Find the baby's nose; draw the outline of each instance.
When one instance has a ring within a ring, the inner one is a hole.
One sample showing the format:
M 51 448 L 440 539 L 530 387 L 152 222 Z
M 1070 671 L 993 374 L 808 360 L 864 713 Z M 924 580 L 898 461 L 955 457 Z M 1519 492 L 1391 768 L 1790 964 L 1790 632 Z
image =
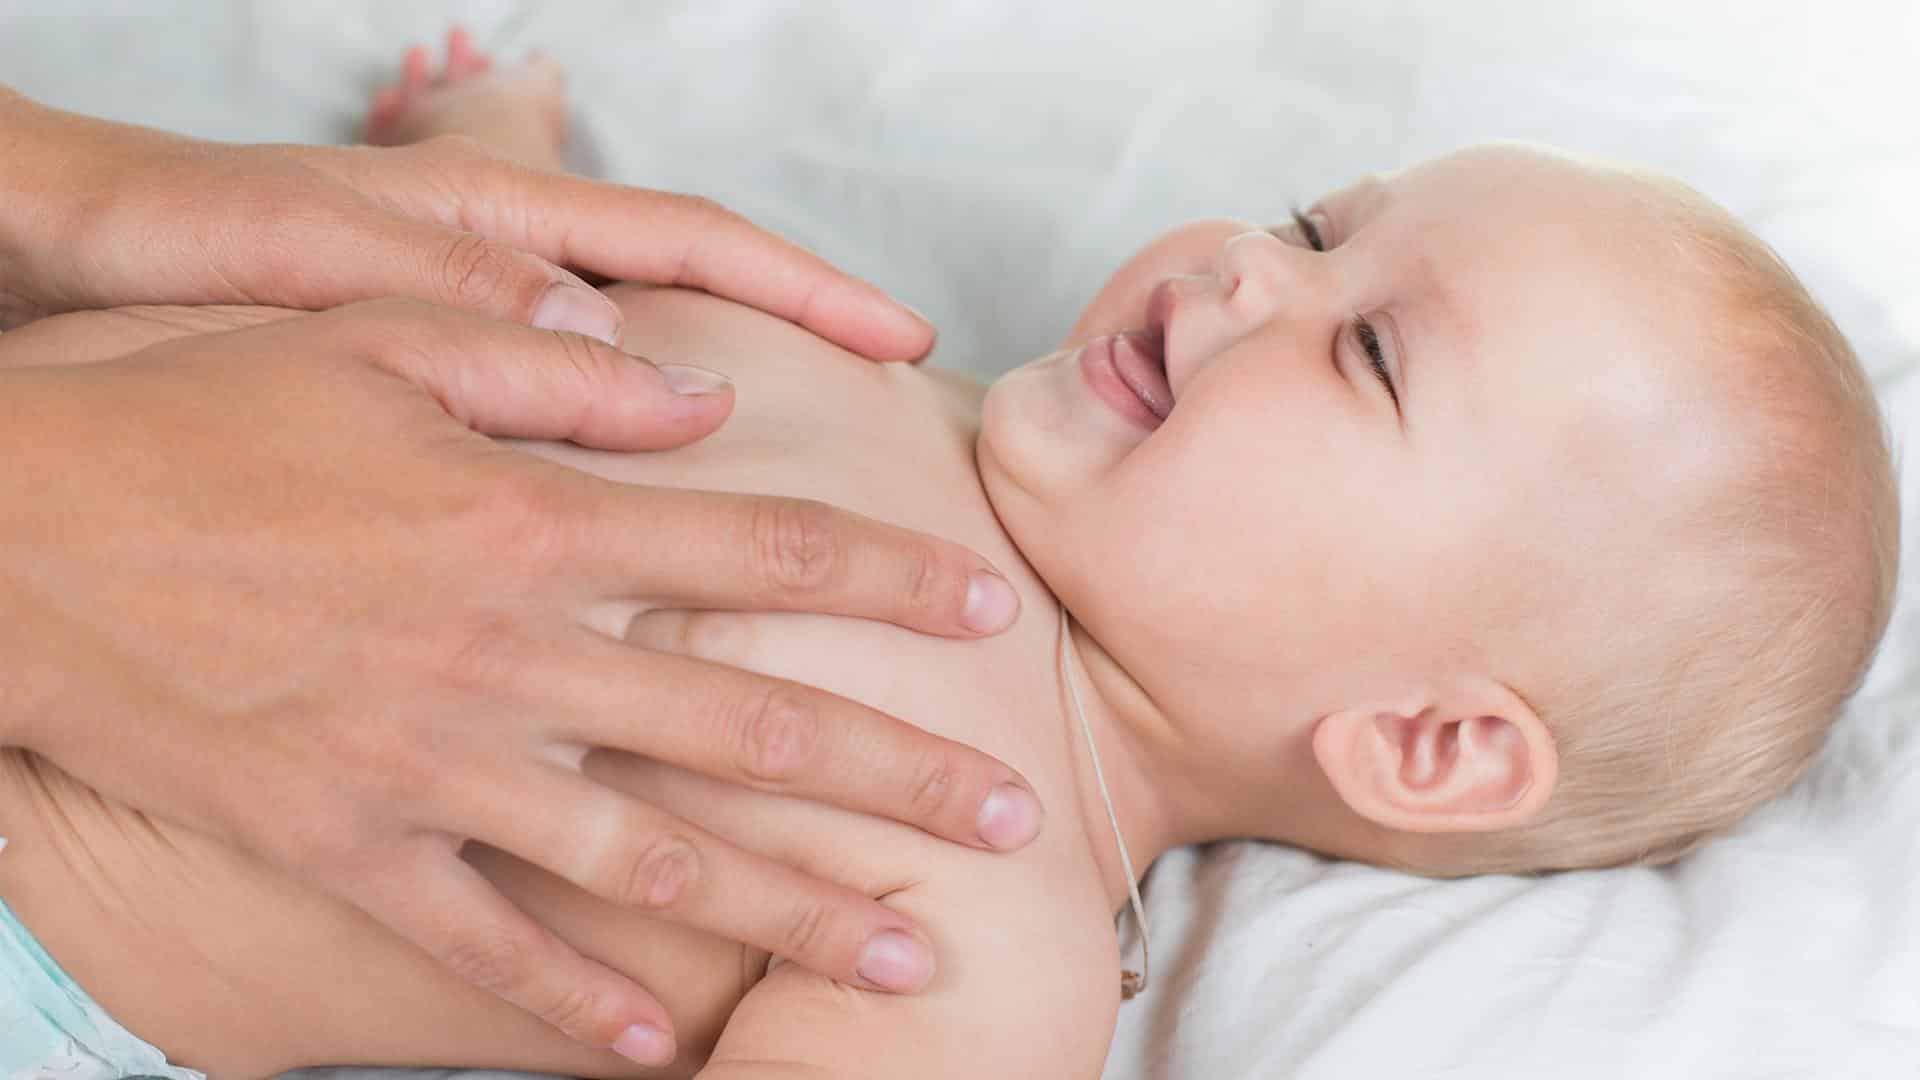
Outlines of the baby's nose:
M 1231 281 L 1221 273 L 1166 278 L 1155 288 L 1148 303 L 1147 332 L 1158 342 L 1170 387 L 1176 399 L 1189 378 L 1213 356 L 1234 344 L 1247 330 L 1246 320 L 1231 309 Z
M 1324 288 L 1322 268 L 1326 255 L 1282 240 L 1265 230 L 1251 230 L 1231 237 L 1224 243 L 1220 257 L 1221 274 L 1227 283 L 1229 302 L 1247 317 L 1264 319 L 1294 305 L 1308 307 Z

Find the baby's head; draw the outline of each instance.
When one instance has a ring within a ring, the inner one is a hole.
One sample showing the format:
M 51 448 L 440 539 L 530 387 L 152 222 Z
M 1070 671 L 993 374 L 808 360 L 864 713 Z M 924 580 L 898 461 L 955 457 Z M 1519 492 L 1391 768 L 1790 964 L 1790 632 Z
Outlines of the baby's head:
M 1501 145 L 1465 151 L 1333 194 L 1285 229 L 1202 221 L 1167 234 L 1127 261 L 1082 315 L 1066 350 L 1009 373 L 989 393 L 979 456 L 989 493 L 1010 534 L 1112 664 L 1104 696 L 1173 772 L 1216 789 L 1213 826 L 1436 874 L 1543 869 L 1669 859 L 1780 791 L 1807 765 L 1868 662 L 1886 622 L 1894 573 L 1897 513 L 1888 452 L 1872 393 L 1840 332 L 1767 248 L 1702 196 L 1664 179 L 1539 150 Z

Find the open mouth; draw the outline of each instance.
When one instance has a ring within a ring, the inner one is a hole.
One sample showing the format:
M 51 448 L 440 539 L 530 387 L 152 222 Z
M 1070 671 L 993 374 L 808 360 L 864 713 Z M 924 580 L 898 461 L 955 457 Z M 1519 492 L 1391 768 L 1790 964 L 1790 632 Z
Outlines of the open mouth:
M 1164 422 L 1172 410 L 1174 399 L 1165 365 L 1164 335 L 1145 330 L 1124 332 L 1113 339 L 1113 365 L 1122 382 L 1158 420 Z
M 1175 300 L 1166 289 L 1157 289 L 1148 304 L 1144 329 L 1130 330 L 1093 339 L 1080 349 L 1079 366 L 1092 391 L 1123 417 L 1147 431 L 1157 430 L 1170 415 L 1175 403 L 1166 364 L 1167 324 Z

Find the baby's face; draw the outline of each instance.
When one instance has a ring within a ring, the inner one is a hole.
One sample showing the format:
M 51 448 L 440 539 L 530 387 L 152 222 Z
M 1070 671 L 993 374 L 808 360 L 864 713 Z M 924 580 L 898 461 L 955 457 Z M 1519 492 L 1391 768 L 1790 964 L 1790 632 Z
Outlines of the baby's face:
M 1512 605 L 1592 599 L 1608 605 L 1639 587 L 1630 544 L 1595 539 L 1643 534 L 1668 485 L 1697 482 L 1717 446 L 1697 382 L 1677 359 L 1702 346 L 1698 308 L 1675 288 L 1644 184 L 1605 169 L 1535 151 L 1497 146 L 1466 151 L 1334 193 L 1308 210 L 1322 252 L 1305 229 L 1205 220 L 1170 231 L 1122 265 L 1081 316 L 1066 349 L 1006 374 L 988 393 L 979 457 L 990 498 L 1019 547 L 1079 620 L 1170 720 L 1232 733 L 1383 699 L 1472 666 L 1521 690 L 1539 653 L 1593 647 L 1588 641 L 1512 642 L 1493 632 Z

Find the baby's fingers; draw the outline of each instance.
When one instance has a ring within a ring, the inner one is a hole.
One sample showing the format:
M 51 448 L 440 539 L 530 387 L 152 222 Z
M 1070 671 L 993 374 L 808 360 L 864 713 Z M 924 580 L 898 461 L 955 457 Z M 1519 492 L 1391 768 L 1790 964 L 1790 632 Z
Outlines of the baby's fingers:
M 348 892 L 349 897 L 375 918 L 420 947 L 464 981 L 491 992 L 539 1018 L 581 1044 L 612 1050 L 645 1066 L 663 1066 L 674 1058 L 675 1046 L 669 1014 L 651 994 L 609 968 L 582 956 L 507 900 L 488 880 L 457 856 L 450 844 L 432 843 L 393 873 L 364 875 Z

